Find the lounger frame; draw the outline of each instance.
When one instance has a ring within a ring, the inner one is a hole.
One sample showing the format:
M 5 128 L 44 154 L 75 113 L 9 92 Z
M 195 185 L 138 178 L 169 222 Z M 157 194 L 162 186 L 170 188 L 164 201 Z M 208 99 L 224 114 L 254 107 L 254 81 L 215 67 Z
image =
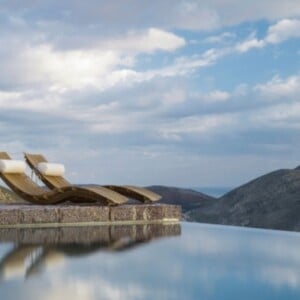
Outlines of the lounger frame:
M 46 186 L 51 189 L 66 187 L 73 185 L 65 178 L 61 176 L 48 176 L 44 175 L 39 171 L 38 166 L 39 163 L 48 163 L 47 159 L 41 154 L 36 154 L 24 153 L 24 157 L 26 162 L 35 173 Z M 93 187 L 97 186 L 98 187 L 104 187 L 111 190 L 121 194 L 127 197 L 143 202 L 149 203 L 157 201 L 161 199 L 161 196 L 147 189 L 141 187 L 128 185 L 122 185 L 124 186 L 116 185 L 107 185 L 101 186 L 97 185 L 93 185 Z
M 70 185 L 59 188 L 55 188 L 49 191 L 44 188 L 39 186 L 31 180 L 29 176 L 24 173 L 18 174 L 8 174 L 0 172 L 1 179 L 20 197 L 32 203 L 39 204 L 54 204 L 68 201 L 85 203 L 86 202 L 97 202 L 104 205 L 117 205 L 122 204 L 128 201 L 128 198 L 118 193 L 104 187 L 96 186 L 83 187 Z M 0 159 L 11 159 L 9 155 L 5 152 L 0 152 Z

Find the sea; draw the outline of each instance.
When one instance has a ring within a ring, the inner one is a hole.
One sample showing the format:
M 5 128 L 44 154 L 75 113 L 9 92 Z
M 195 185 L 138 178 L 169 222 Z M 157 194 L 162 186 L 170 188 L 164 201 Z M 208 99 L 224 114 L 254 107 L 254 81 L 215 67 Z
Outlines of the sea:
M 192 189 L 199 192 L 206 194 L 210 196 L 216 197 L 220 197 L 227 193 L 233 189 L 232 187 L 191 187 L 191 189 Z

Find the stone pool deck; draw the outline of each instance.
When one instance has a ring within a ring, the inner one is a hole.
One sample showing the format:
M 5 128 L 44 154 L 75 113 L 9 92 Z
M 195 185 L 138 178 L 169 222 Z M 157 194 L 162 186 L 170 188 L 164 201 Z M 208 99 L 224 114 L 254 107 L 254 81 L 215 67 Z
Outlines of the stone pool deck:
M 181 206 L 162 204 L 132 204 L 117 206 L 102 206 L 94 204 L 76 205 L 78 204 L 60 205 L 19 205 L 4 205 L 0 206 L 0 228 L 21 227 L 44 227 L 67 226 L 82 226 L 92 224 L 106 225 L 115 224 L 135 224 L 158 223 L 178 223 L 181 218 Z

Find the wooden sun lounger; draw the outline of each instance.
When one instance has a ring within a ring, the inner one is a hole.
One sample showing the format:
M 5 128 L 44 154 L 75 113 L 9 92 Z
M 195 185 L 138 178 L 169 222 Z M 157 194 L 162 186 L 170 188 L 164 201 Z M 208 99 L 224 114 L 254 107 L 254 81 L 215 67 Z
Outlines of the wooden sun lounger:
M 45 162 L 46 163 L 48 162 L 44 156 L 39 154 L 34 154 L 24 153 L 25 160 L 35 173 L 49 189 L 65 187 L 72 185 L 68 180 L 61 176 L 46 176 L 40 173 L 37 167 L 39 163 Z M 158 201 L 161 197 L 161 196 L 147 189 L 135 186 L 123 185 L 125 186 L 109 185 L 102 186 L 111 190 L 119 193 L 127 197 L 135 199 L 144 202 L 151 202 Z
M 124 196 L 107 188 L 98 186 L 92 187 L 80 187 L 71 185 L 58 188 L 48 191 L 34 183 L 25 173 L 17 174 L 6 174 L 0 172 L 0 177 L 14 192 L 22 198 L 32 203 L 39 204 L 53 204 L 67 201 L 78 202 L 98 202 L 105 205 L 116 205 L 125 203 L 128 199 Z M 0 152 L 0 159 L 11 159 L 6 152 Z

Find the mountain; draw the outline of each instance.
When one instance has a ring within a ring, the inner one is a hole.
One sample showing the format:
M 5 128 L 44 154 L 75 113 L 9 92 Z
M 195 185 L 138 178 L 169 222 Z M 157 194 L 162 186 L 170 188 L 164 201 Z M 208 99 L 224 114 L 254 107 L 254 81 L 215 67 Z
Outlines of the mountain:
M 151 186 L 146 188 L 150 190 L 157 193 L 162 196 L 162 199 L 157 203 L 161 203 L 181 205 L 183 213 L 195 209 L 200 209 L 207 206 L 207 205 L 215 200 L 215 198 L 205 194 L 196 191 L 191 189 L 178 188 L 174 187 L 160 186 Z
M 249 182 L 231 191 L 215 201 L 202 208 L 198 208 L 191 210 L 187 213 L 187 219 L 192 221 L 243 226 L 300 231 L 300 167 L 293 169 L 283 169 L 272 172 Z

